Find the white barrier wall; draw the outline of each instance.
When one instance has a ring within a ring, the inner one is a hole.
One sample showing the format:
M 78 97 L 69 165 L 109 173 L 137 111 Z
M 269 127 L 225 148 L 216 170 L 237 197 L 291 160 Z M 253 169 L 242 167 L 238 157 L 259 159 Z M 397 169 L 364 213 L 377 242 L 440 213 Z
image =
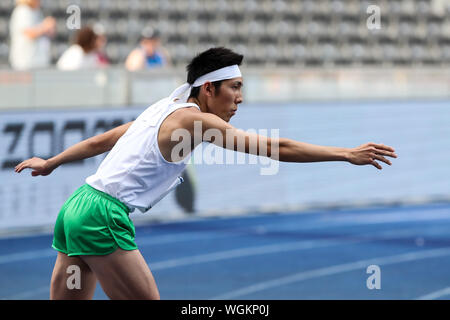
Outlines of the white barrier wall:
M 244 65 L 242 69 L 245 84 L 244 89 L 244 98 L 247 103 L 264 103 L 268 102 L 287 103 L 306 101 L 368 100 L 403 99 L 441 99 L 450 97 L 450 72 L 449 68 L 403 69 L 372 69 L 368 68 L 328 69 L 247 69 Z M 111 68 L 98 70 L 62 72 L 55 70 L 43 70 L 32 72 L 24 72 L 0 71 L 0 109 L 25 108 L 97 107 L 106 108 L 136 105 L 147 105 L 164 97 L 186 80 L 185 70 L 157 69 L 146 72 L 129 73 L 122 69 Z

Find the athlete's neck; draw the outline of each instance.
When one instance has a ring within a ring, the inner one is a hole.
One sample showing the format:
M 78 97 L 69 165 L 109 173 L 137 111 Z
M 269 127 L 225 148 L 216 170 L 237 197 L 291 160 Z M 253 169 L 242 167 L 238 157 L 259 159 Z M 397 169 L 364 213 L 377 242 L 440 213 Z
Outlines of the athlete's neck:
M 207 106 L 206 101 L 202 101 L 204 100 L 200 98 L 190 97 L 187 102 L 192 103 L 193 103 L 197 104 L 202 112 L 209 112 L 206 110 L 208 110 Z

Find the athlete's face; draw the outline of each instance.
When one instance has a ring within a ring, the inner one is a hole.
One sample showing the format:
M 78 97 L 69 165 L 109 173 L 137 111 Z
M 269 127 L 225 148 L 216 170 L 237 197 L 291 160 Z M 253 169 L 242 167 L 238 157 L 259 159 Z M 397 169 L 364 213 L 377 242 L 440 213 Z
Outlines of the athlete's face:
M 232 116 L 234 116 L 238 108 L 238 104 L 242 103 L 243 99 L 242 92 L 243 81 L 242 77 L 240 77 L 222 81 L 221 85 L 218 92 L 212 84 L 211 86 L 212 94 L 208 96 L 208 107 L 210 111 L 218 116 L 225 121 L 229 122 Z

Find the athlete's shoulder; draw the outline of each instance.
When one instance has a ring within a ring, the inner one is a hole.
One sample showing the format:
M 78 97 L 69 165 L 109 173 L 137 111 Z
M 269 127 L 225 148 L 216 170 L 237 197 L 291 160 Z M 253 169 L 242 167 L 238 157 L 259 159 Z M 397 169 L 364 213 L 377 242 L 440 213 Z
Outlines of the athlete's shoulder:
M 199 127 L 198 125 L 200 122 L 202 130 L 213 129 L 225 130 L 226 129 L 232 128 L 232 126 L 216 115 L 212 113 L 207 112 L 203 112 L 195 108 L 185 108 L 185 111 L 180 112 L 177 117 L 178 121 L 179 128 L 184 128 L 191 131 Z
M 193 122 L 192 123 L 196 120 L 200 120 L 203 113 L 200 109 L 193 105 L 191 106 L 186 105 L 186 107 L 180 108 L 174 111 L 170 116 L 171 120 L 177 123 L 178 126 L 183 127 L 189 126 L 189 123 Z
M 180 117 L 188 117 L 197 116 L 203 113 L 197 105 L 190 103 L 183 103 L 185 104 L 180 104 L 178 109 L 177 109 L 172 113 L 177 115 Z

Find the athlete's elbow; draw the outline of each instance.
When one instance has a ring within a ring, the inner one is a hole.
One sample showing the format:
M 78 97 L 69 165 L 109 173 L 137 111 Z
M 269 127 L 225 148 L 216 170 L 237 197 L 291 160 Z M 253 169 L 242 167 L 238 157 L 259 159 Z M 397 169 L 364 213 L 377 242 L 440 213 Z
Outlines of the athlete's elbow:
M 288 144 L 288 140 L 284 138 L 279 138 L 275 139 L 271 139 L 269 144 L 268 145 L 268 157 L 274 160 L 280 161 L 284 161 L 283 158 L 283 154 L 285 151 Z
M 279 139 L 278 140 L 278 144 L 276 149 L 272 148 L 273 152 L 271 158 L 282 162 L 302 162 L 297 159 L 296 152 L 294 151 L 294 147 L 293 140 L 286 138 L 281 138 Z
M 105 152 L 111 149 L 113 147 L 110 147 L 108 141 L 104 135 L 97 135 L 87 140 L 88 144 L 88 148 L 98 154 Z

